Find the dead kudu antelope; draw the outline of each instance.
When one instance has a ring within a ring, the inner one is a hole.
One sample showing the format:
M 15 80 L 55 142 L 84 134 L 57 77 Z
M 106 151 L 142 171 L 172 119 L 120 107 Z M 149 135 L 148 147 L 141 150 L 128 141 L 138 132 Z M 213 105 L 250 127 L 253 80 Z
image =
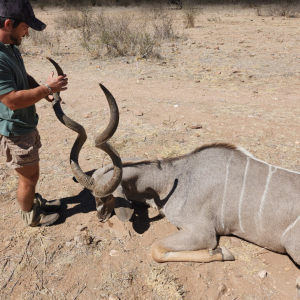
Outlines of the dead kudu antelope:
M 276 252 L 289 254 L 296 263 L 300 265 L 300 174 L 271 165 L 257 159 L 245 151 L 229 144 L 215 144 L 203 146 L 188 154 L 173 159 L 129 161 L 122 163 L 117 153 L 107 142 L 116 130 L 118 123 L 118 110 L 114 97 L 101 85 L 110 106 L 111 116 L 110 122 L 105 131 L 96 138 L 95 145 L 109 154 L 113 163 L 98 170 L 90 177 L 81 170 L 78 163 L 78 155 L 86 137 L 83 127 L 65 116 L 63 122 L 68 127 L 78 133 L 78 137 L 71 151 L 71 167 L 78 182 L 91 191 L 95 197 L 98 217 L 102 221 L 106 221 L 114 209 L 118 217 L 123 221 L 129 220 L 133 212 L 130 201 L 141 201 L 156 206 L 162 214 L 166 216 L 170 222 L 179 228 L 178 232 L 154 242 L 151 251 L 153 259 L 158 262 L 177 261 L 188 261 L 203 262 L 231 260 L 235 259 L 225 247 L 217 248 L 217 235 L 234 235 Z M 61 109 L 56 109 L 59 119 L 63 114 Z

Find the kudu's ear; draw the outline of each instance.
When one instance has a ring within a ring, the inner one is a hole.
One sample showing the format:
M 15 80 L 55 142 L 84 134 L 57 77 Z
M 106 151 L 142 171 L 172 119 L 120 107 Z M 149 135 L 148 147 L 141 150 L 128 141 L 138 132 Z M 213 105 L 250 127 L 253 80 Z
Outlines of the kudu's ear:
M 126 222 L 130 220 L 134 212 L 134 210 L 131 201 L 121 197 L 116 197 L 114 198 L 115 202 L 115 206 L 114 210 L 116 215 L 122 222 Z

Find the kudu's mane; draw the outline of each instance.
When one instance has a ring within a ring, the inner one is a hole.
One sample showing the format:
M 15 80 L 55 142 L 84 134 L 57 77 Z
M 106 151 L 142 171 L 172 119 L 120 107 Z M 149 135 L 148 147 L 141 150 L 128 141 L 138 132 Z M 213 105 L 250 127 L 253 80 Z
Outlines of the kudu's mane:
M 162 160 L 165 162 L 171 162 L 179 160 L 185 157 L 187 157 L 200 152 L 207 149 L 214 148 L 219 148 L 233 150 L 237 150 L 236 146 L 233 145 L 228 143 L 213 143 L 211 144 L 206 144 L 202 146 L 197 148 L 191 152 L 180 156 L 170 158 L 166 158 Z
M 122 163 L 123 168 L 128 166 L 133 167 L 137 167 L 143 165 L 155 165 L 158 167 L 157 168 L 161 169 L 161 163 L 165 162 L 167 163 L 171 163 L 181 159 L 211 148 L 219 148 L 231 150 L 238 150 L 237 147 L 231 144 L 227 143 L 214 143 L 210 144 L 206 144 L 202 146 L 197 148 L 191 152 L 188 153 L 180 156 L 168 158 L 164 158 L 161 160 L 156 159 L 152 160 L 129 161 Z M 106 173 L 112 169 L 112 167 L 108 166 L 104 173 Z

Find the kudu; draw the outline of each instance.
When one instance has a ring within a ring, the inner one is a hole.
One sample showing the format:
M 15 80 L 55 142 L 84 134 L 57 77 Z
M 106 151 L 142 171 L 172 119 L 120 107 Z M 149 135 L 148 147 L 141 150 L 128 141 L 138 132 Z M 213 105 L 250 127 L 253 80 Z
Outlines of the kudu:
M 86 135 L 82 126 L 73 121 L 63 123 L 70 128 L 79 133 L 71 152 L 71 167 L 78 182 L 92 191 L 96 199 L 99 220 L 106 221 L 111 214 L 114 208 L 118 217 L 124 221 L 128 220 L 133 212 L 130 201 L 141 201 L 155 205 L 164 216 L 180 230 L 171 235 L 155 241 L 151 248 L 152 258 L 158 262 L 179 261 L 209 262 L 216 260 L 234 260 L 232 255 L 225 247 L 217 248 L 217 235 L 234 235 L 276 252 L 289 254 L 296 263 L 300 265 L 300 174 L 260 161 L 244 150 L 229 144 L 215 144 L 203 146 L 188 154 L 170 159 L 156 160 L 142 160 L 122 163 L 117 153 L 107 142 L 116 130 L 118 123 L 118 110 L 114 97 L 101 85 L 110 105 L 111 117 L 108 127 L 96 140 L 95 144 L 110 155 L 114 164 L 99 169 L 90 177 L 81 170 L 78 164 L 78 156 Z M 58 117 L 63 114 L 60 109 L 56 109 Z

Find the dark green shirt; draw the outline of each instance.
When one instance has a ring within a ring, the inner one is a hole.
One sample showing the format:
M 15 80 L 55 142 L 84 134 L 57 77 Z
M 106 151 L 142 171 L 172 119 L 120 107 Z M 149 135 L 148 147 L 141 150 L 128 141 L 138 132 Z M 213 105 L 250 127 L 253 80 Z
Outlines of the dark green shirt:
M 23 60 L 17 47 L 13 45 L 6 45 L 0 42 L 0 95 L 8 93 L 14 90 L 16 91 L 29 89 L 28 79 Z M 0 134 L 6 136 L 17 136 L 27 134 L 31 132 L 36 128 L 38 121 L 38 116 L 36 113 L 35 105 L 20 109 L 15 110 L 11 110 L 0 101 Z

